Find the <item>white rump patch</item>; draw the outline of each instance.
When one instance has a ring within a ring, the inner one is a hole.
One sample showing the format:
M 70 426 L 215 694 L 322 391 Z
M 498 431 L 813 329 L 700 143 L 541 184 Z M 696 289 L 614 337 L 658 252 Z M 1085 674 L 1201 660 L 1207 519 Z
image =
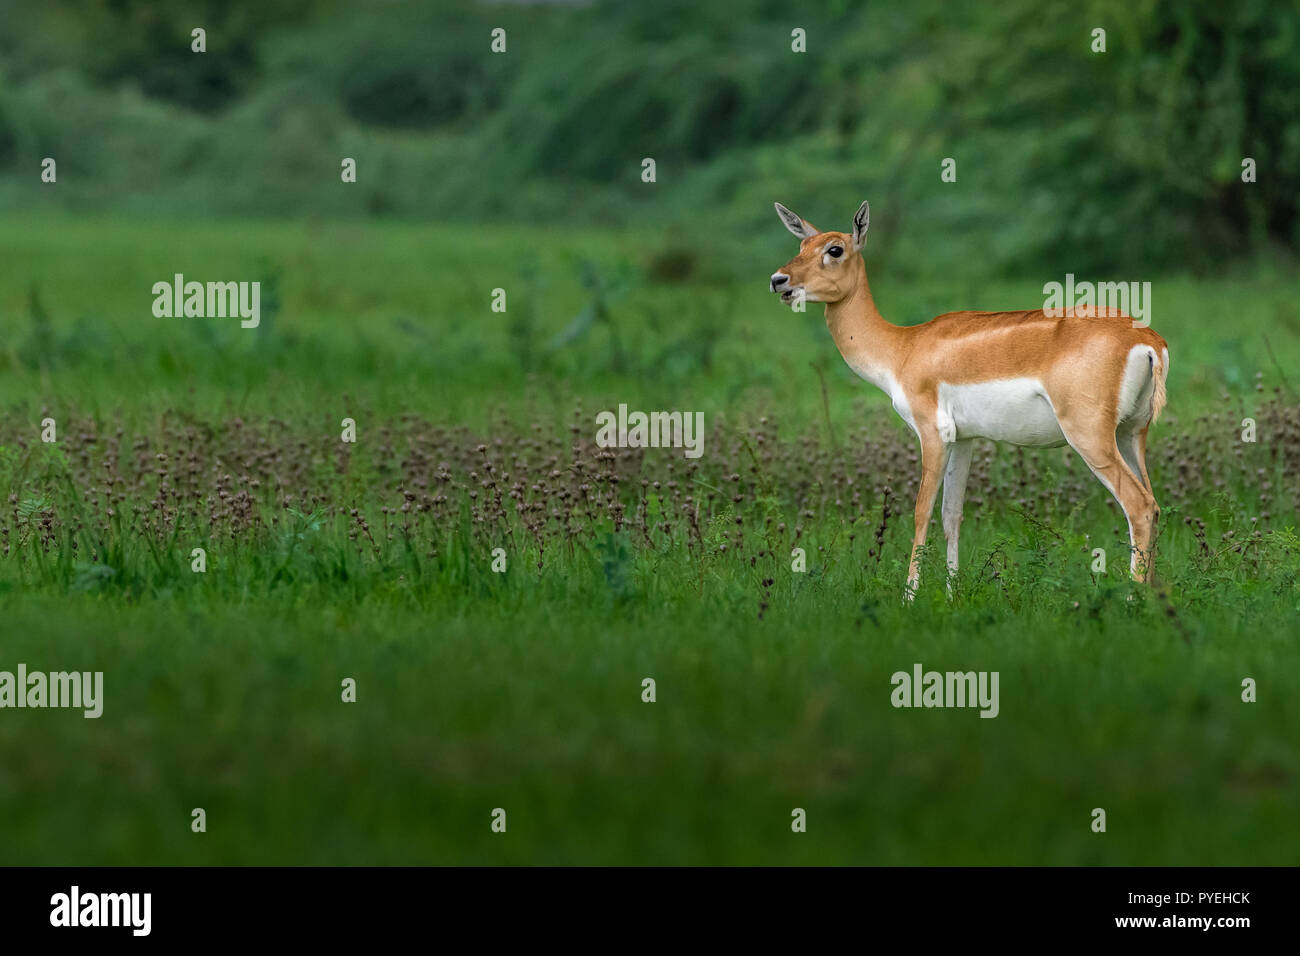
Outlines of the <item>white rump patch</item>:
M 1131 424 L 1139 428 L 1148 424 L 1151 418 L 1154 389 L 1154 374 L 1153 363 L 1156 357 L 1155 349 L 1147 345 L 1137 345 L 1130 349 L 1127 357 L 1118 400 L 1118 424 Z

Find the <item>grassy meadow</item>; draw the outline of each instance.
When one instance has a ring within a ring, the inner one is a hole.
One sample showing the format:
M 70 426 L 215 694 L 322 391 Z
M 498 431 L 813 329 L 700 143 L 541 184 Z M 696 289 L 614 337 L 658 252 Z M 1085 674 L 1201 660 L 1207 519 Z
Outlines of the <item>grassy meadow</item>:
M 227 221 L 197 223 L 27 212 L 0 223 L 0 470 L 9 493 L 0 511 L 0 669 L 103 670 L 104 714 L 10 709 L 0 721 L 0 862 L 90 864 L 1294 864 L 1300 827 L 1299 687 L 1300 323 L 1294 266 L 1262 259 L 1210 274 L 1153 276 L 1153 327 L 1171 343 L 1170 408 L 1152 433 L 1149 463 L 1162 514 L 1156 588 L 1130 584 L 1124 516 L 1069 451 L 980 447 L 971 478 L 959 578 L 946 594 L 938 520 L 916 603 L 902 604 L 918 450 L 886 400 L 844 368 L 815 305 L 796 316 L 766 293 L 765 280 L 794 250 L 774 215 L 761 233 L 526 225 Z M 1052 274 L 979 280 L 977 270 L 894 269 L 871 238 L 867 265 L 881 311 L 901 325 L 954 309 L 1034 308 Z M 595 413 L 618 406 L 704 412 L 704 454 L 595 447 Z M 261 326 L 242 330 L 237 319 L 154 317 L 150 287 L 179 271 L 191 280 L 261 280 Z M 1000 672 L 998 718 L 969 709 L 894 709 L 889 675 L 924 668 Z M 207 810 L 207 833 L 190 832 L 192 808 Z M 807 833 L 791 833 L 792 809 L 807 810 Z M 492 809 L 506 809 L 507 833 L 491 832 Z M 1258 702 L 1242 702 L 1242 679 L 1257 681 Z M 357 702 L 341 701 L 343 679 L 356 679 Z M 1090 830 L 1095 807 L 1107 811 L 1106 833 Z M 342 419 L 356 421 L 356 443 L 341 441 Z M 1242 442 L 1242 419 L 1255 420 L 1257 441 Z M 58 440 L 41 441 L 44 418 L 54 418 Z M 656 702 L 642 702 L 643 679 L 656 681 Z M 792 549 L 805 549 L 806 571 L 792 571 Z

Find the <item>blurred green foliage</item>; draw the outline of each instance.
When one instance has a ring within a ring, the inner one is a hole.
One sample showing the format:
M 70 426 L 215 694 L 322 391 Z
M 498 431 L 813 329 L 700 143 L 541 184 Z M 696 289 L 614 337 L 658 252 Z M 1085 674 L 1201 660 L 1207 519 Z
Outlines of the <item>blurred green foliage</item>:
M 1126 270 L 1197 266 L 1300 244 L 1300 123 L 1294 105 L 1300 78 L 1300 6 L 1267 0 L 1165 4 L 1144 0 L 956 5 L 939 0 L 802 6 L 770 0 L 733 0 L 723 6 L 664 0 L 651 4 L 386 4 L 350 0 L 148 3 L 143 0 L 19 0 L 0 20 L 0 208 L 65 207 L 170 216 L 220 214 L 305 217 L 393 216 L 447 220 L 670 224 L 772 234 L 771 200 L 781 199 L 827 229 L 842 224 L 863 196 L 874 201 L 877 251 L 917 270 Z M 337 178 L 342 156 L 358 158 L 358 183 L 344 189 Z M 38 181 L 44 156 L 60 161 L 57 191 Z M 208 30 L 208 53 L 190 53 L 190 30 Z M 641 159 L 656 158 L 658 182 L 641 182 Z M 940 182 L 943 158 L 957 159 L 957 183 Z M 490 52 L 491 30 L 507 30 L 507 52 Z M 807 54 L 790 50 L 794 28 L 806 30 Z M 1240 179 L 1246 156 L 1258 163 L 1258 182 Z M 1106 30 L 1106 52 L 1092 52 L 1096 27 Z

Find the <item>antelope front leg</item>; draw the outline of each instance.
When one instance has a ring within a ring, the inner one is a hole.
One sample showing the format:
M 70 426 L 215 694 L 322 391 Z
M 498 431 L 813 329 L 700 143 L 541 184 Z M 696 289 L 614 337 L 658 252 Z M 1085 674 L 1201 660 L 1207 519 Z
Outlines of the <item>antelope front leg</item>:
M 936 431 L 932 436 L 922 431 L 922 476 L 914 513 L 914 537 L 905 596 L 905 600 L 909 602 L 914 598 L 919 581 L 919 553 L 925 542 L 930 519 L 952 448 L 940 440 Z

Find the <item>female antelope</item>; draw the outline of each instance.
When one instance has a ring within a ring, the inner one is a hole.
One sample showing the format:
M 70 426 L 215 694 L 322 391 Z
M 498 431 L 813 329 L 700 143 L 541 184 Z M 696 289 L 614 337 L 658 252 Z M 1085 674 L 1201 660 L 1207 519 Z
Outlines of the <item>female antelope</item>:
M 1148 328 L 1136 327 L 1130 317 L 1088 307 L 1053 316 L 1042 309 L 1004 312 L 952 312 L 908 328 L 887 323 L 873 301 L 861 252 L 869 225 L 869 205 L 864 201 L 854 217 L 851 233 L 821 231 L 779 203 L 775 208 L 789 231 L 802 240 L 799 254 L 770 277 L 770 288 L 787 304 L 809 301 L 826 303 L 826 323 L 843 358 L 854 372 L 889 394 L 895 409 L 921 442 L 922 475 L 914 513 L 914 538 L 907 584 L 910 598 L 919 579 L 918 559 L 939 487 L 944 489 L 942 512 L 950 574 L 958 567 L 958 539 L 974 438 L 982 438 L 1028 446 L 1053 447 L 1068 443 L 1118 501 L 1128 520 L 1132 554 L 1130 568 L 1134 579 L 1151 582 L 1154 565 L 1153 544 L 1159 509 L 1152 494 L 1145 459 L 1147 430 L 1166 403 L 1167 342 Z

